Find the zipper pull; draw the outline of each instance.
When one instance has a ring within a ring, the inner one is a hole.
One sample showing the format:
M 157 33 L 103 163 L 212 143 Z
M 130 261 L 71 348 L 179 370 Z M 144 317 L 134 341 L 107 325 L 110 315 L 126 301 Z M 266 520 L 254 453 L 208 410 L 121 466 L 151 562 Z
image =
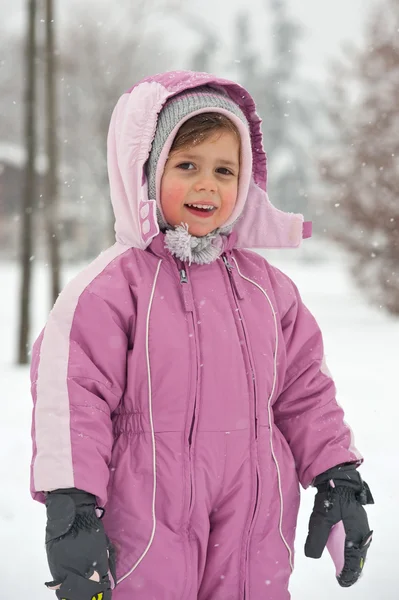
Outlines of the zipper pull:
M 233 267 L 229 262 L 226 255 L 223 255 L 222 258 L 224 263 L 226 267 L 229 271 L 232 271 Z
M 186 271 L 183 267 L 180 271 L 180 281 L 183 299 L 184 307 L 186 312 L 194 312 L 194 305 L 191 291 L 191 287 L 189 283 Z
M 232 282 L 237 295 L 240 300 L 244 299 L 245 295 L 243 289 L 240 275 L 234 267 L 228 260 L 227 256 L 223 254 L 222 258 L 227 270 L 228 270 L 230 278 Z

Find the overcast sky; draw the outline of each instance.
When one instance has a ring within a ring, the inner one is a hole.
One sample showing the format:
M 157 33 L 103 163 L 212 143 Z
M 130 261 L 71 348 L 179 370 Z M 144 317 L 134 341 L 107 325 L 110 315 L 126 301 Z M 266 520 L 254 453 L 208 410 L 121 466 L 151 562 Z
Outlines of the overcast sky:
M 350 40 L 357 44 L 361 42 L 365 21 L 370 13 L 370 8 L 377 5 L 377 0 L 286 0 L 291 13 L 301 24 L 304 30 L 304 38 L 301 45 L 302 61 L 302 70 L 306 76 L 315 80 L 324 81 L 328 68 L 328 58 L 338 54 L 343 42 Z M 255 44 L 261 48 L 266 47 L 268 30 L 267 0 L 169 0 L 170 4 L 174 4 L 177 10 L 181 7 L 189 8 L 191 12 L 196 11 L 206 20 L 216 26 L 226 45 L 226 51 L 234 53 L 234 48 L 228 48 L 232 23 L 235 13 L 251 8 L 253 25 L 256 30 Z M 0 17 L 14 27 L 20 27 L 24 21 L 26 0 L 0 0 Z M 96 16 L 96 8 L 100 5 L 109 12 L 118 10 L 116 0 L 77 0 L 92 5 L 94 20 Z M 75 0 L 59 0 L 57 11 L 59 19 L 64 19 L 71 10 Z

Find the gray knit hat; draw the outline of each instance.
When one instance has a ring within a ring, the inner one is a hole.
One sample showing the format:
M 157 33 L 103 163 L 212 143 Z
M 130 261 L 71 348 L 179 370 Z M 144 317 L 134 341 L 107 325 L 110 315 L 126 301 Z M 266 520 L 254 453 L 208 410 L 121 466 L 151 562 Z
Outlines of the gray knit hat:
M 229 96 L 222 92 L 208 86 L 201 86 L 183 92 L 172 97 L 164 106 L 159 115 L 156 130 L 148 160 L 146 164 L 146 171 L 148 182 L 148 190 L 149 198 L 156 199 L 156 175 L 158 162 L 161 154 L 162 149 L 173 130 L 180 123 L 184 122 L 190 114 L 202 109 L 208 109 L 212 113 L 212 108 L 223 109 L 231 113 L 237 117 L 248 127 L 247 119 L 237 104 L 231 100 Z

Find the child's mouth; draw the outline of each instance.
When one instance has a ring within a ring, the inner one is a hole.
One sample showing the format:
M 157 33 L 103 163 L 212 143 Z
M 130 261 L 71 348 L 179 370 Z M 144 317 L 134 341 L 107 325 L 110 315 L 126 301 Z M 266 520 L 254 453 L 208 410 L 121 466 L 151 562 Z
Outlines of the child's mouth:
M 191 213 L 204 218 L 211 216 L 215 211 L 216 207 L 209 205 L 187 204 L 185 206 L 187 210 Z

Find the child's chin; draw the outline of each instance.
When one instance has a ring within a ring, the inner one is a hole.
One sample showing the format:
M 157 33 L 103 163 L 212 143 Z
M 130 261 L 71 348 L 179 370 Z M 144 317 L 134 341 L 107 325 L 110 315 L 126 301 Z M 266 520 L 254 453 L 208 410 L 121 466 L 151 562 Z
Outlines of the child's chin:
M 188 230 L 191 235 L 198 237 L 202 237 L 213 231 L 218 227 L 213 223 L 205 223 L 203 224 L 195 222 L 196 223 L 191 223 L 190 221 L 186 221 L 188 222 Z
M 203 237 L 212 232 L 215 228 L 213 227 L 197 227 L 193 226 L 192 228 L 189 224 L 189 228 L 188 230 L 190 234 L 196 237 Z

